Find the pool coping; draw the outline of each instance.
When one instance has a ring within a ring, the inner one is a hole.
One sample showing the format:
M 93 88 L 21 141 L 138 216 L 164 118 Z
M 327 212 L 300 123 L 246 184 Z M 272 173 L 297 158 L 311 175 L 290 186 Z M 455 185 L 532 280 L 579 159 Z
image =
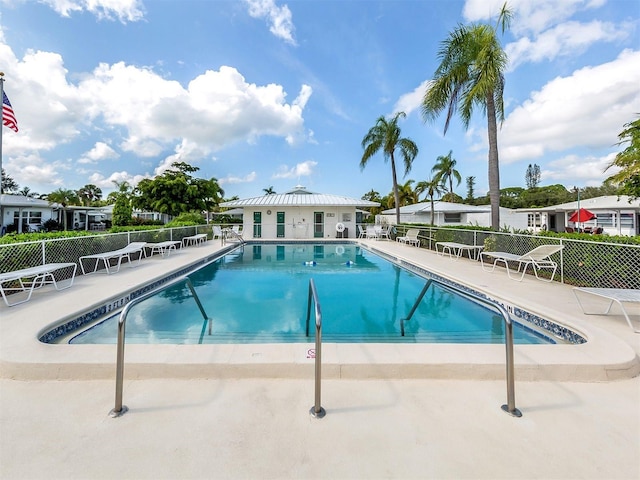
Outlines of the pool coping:
M 115 345 L 55 345 L 39 342 L 35 334 L 43 332 L 78 311 L 86 311 L 97 302 L 91 300 L 97 288 L 105 298 L 114 298 L 139 286 L 179 272 L 190 266 L 216 256 L 224 247 L 209 242 L 207 246 L 190 248 L 171 258 L 146 260 L 143 267 L 125 268 L 115 275 L 94 275 L 78 277 L 75 287 L 62 292 L 43 292 L 22 306 L 2 309 L 1 325 L 6 333 L 0 340 L 0 377 L 29 380 L 50 379 L 110 379 L 115 377 Z M 313 342 L 299 344 L 127 345 L 125 351 L 125 378 L 314 378 Z M 504 379 L 505 375 L 505 345 L 407 344 L 341 344 L 327 343 L 322 346 L 322 378 L 370 379 L 375 378 Z M 514 303 L 531 313 L 566 326 L 588 340 L 582 345 L 515 345 L 516 380 L 605 381 L 635 377 L 640 374 L 640 362 L 633 348 L 616 336 L 587 322 L 571 311 L 550 307 L 549 303 L 533 303 L 530 295 L 520 296 Z M 406 262 L 503 301 L 518 292 L 515 282 L 505 283 L 506 275 L 493 275 L 492 285 L 486 286 L 466 280 L 465 274 L 453 270 L 468 270 L 476 275 L 474 262 L 450 262 L 432 252 L 389 242 L 355 241 Z M 542 291 L 545 296 L 560 297 L 558 305 L 566 303 L 571 291 L 569 285 L 552 285 L 529 278 L 518 284 L 526 291 Z M 53 321 L 49 319 L 52 311 L 69 311 L 71 302 L 82 306 Z

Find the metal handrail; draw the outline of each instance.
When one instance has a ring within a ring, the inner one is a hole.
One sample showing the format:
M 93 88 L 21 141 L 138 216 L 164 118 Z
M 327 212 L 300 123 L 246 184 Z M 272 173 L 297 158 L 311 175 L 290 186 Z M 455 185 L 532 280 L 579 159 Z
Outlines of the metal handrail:
M 315 284 L 312 277 L 309 282 L 309 288 L 307 312 L 306 323 L 306 335 L 309 336 L 309 327 L 311 311 L 311 303 L 314 302 L 315 306 L 315 321 L 316 325 L 315 336 L 315 404 L 311 408 L 309 413 L 316 418 L 323 418 L 326 414 L 325 409 L 321 407 L 321 357 L 322 335 L 322 321 L 321 306 L 319 301 Z
M 507 393 L 507 403 L 501 407 L 504 411 L 515 417 L 521 417 L 522 413 L 515 405 L 515 390 L 514 357 L 513 324 L 506 309 L 500 304 L 485 298 L 473 296 L 464 290 L 450 285 L 438 284 L 443 288 L 451 290 L 469 299 L 474 302 L 481 303 L 489 307 L 498 311 L 504 319 L 506 328 L 505 335 L 506 359 Z M 426 292 L 433 283 L 434 279 L 428 279 L 406 319 L 401 319 L 401 333 L 404 337 L 404 322 L 410 320 Z
M 185 282 L 191 291 L 194 298 L 206 322 L 208 321 L 211 329 L 211 320 L 207 315 L 197 294 L 191 281 L 188 277 L 181 277 L 171 282 L 163 285 L 129 302 L 123 309 L 120 315 L 118 323 L 117 353 L 116 378 L 115 406 L 108 414 L 114 418 L 121 416 L 128 411 L 128 407 L 122 404 L 123 390 L 124 356 L 125 336 L 126 320 L 129 310 L 135 305 L 165 289 L 181 282 Z

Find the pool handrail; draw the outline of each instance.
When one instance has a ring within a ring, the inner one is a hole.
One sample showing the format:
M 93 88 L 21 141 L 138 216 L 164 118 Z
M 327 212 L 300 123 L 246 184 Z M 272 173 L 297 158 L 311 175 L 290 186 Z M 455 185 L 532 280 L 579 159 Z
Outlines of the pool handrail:
M 437 282 L 443 288 L 452 290 L 458 294 L 467 298 L 474 302 L 483 304 L 492 309 L 496 309 L 504 319 L 506 328 L 505 335 L 506 359 L 507 395 L 507 404 L 501 406 L 502 410 L 515 417 L 521 417 L 522 413 L 515 405 L 515 390 L 514 357 L 513 325 L 508 312 L 501 304 L 483 297 L 475 296 L 460 288 L 451 285 L 447 285 Z M 400 320 L 401 334 L 404 337 L 404 322 L 410 320 L 426 292 L 433 283 L 434 279 L 428 279 L 407 317 Z
M 314 418 L 322 418 L 326 415 L 326 411 L 321 405 L 321 357 L 322 335 L 322 320 L 321 307 L 313 278 L 310 278 L 306 322 L 306 335 L 309 336 L 309 327 L 311 311 L 311 303 L 314 302 L 315 308 L 315 322 L 316 326 L 315 335 L 315 402 L 309 412 Z
M 122 404 L 123 390 L 124 354 L 126 325 L 126 321 L 129 310 L 135 305 L 167 288 L 182 282 L 185 282 L 191 291 L 194 298 L 205 320 L 205 325 L 208 320 L 211 330 L 211 318 L 208 317 L 189 277 L 185 276 L 178 278 L 134 299 L 127 303 L 120 314 L 118 325 L 117 348 L 116 373 L 115 407 L 108 414 L 113 418 L 120 417 L 128 411 L 128 407 Z

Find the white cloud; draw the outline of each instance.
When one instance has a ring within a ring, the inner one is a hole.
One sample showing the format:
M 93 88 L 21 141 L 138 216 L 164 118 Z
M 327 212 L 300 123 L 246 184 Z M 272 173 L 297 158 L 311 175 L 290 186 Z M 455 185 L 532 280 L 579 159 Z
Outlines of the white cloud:
M 547 163 L 541 173 L 541 177 L 545 183 L 561 183 L 567 185 L 578 185 L 583 184 L 593 186 L 601 186 L 605 177 L 616 173 L 615 169 L 604 171 L 615 157 L 616 153 L 611 153 L 603 157 L 585 156 L 571 154 Z
M 224 178 L 218 180 L 219 185 L 230 184 L 249 183 L 254 182 L 257 177 L 257 172 L 253 171 L 247 175 L 243 177 L 233 176 L 231 175 Z
M 286 178 L 284 179 L 298 178 L 304 176 L 308 176 L 312 175 L 314 168 L 318 163 L 314 161 L 309 160 L 298 164 L 290 168 L 285 165 L 281 165 L 276 173 L 271 177 L 275 179 Z
M 621 25 L 616 25 L 606 22 L 594 21 L 587 23 L 580 23 L 573 21 L 558 25 L 543 32 L 532 40 L 525 36 L 514 42 L 506 45 L 505 50 L 509 59 L 509 69 L 513 70 L 519 65 L 526 62 L 540 62 L 544 60 L 551 60 L 563 56 L 574 56 L 585 50 L 594 43 L 605 41 L 609 42 L 623 39 L 628 37 L 631 28 L 631 24 Z
M 86 11 L 101 19 L 111 20 L 118 19 L 121 23 L 140 21 L 144 16 L 144 8 L 141 0 L 38 0 L 42 3 L 47 5 L 63 17 L 69 17 L 74 13 L 81 13 Z
M 407 115 L 407 116 L 415 110 L 420 108 L 426 91 L 431 81 L 432 80 L 425 80 L 411 92 L 404 94 L 398 99 L 393 108 L 393 113 L 404 111 Z
M 96 142 L 93 148 L 81 156 L 81 157 L 78 161 L 79 164 L 86 163 L 95 163 L 104 160 L 108 160 L 115 159 L 119 158 L 119 154 L 114 150 L 107 144 L 103 142 Z
M 597 8 L 604 4 L 607 0 L 508 0 L 508 5 L 515 15 L 511 26 L 513 33 L 518 34 L 525 32 L 536 34 L 571 17 L 575 13 L 582 10 Z M 463 8 L 463 15 L 466 21 L 473 22 L 480 22 L 495 21 L 506 0 L 467 0 Z
M 577 146 L 597 148 L 613 147 L 624 124 L 635 118 L 640 109 L 640 71 L 637 67 L 640 63 L 640 51 L 625 50 L 614 61 L 593 67 L 586 67 L 576 71 L 570 76 L 557 78 L 548 83 L 539 91 L 533 92 L 528 100 L 514 110 L 506 119 L 499 134 L 501 162 L 510 163 L 526 159 L 534 159 L 552 151 L 566 151 Z
M 292 15 L 287 5 L 280 7 L 276 5 L 274 0 L 244 0 L 248 6 L 250 16 L 254 18 L 265 18 L 270 27 L 270 32 L 274 34 L 275 36 L 284 40 L 289 44 L 296 45 L 293 35 L 294 26 L 292 20 Z
M 149 178 L 149 176 L 141 175 L 132 175 L 125 171 L 112 173 L 108 178 L 99 173 L 95 173 L 89 176 L 89 183 L 100 187 L 103 191 L 107 189 L 115 190 L 116 188 L 114 182 L 122 183 L 126 181 L 126 182 L 135 187 L 139 182 L 145 178 Z M 102 196 L 106 198 L 106 195 Z

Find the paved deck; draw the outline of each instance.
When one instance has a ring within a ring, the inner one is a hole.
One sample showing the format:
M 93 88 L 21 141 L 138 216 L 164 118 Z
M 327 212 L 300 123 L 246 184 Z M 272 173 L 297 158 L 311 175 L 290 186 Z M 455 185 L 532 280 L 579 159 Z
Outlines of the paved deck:
M 392 242 L 370 240 L 364 242 L 393 256 L 410 259 L 432 271 L 572 327 L 587 337 L 586 345 L 516 346 L 516 403 L 524 417 L 512 418 L 499 408 L 506 400 L 503 346 L 420 345 L 406 351 L 395 346 L 326 345 L 322 356 L 326 364 L 321 401 L 328 415 L 319 421 L 307 415 L 314 401 L 312 360 L 306 358 L 307 345 L 287 346 L 127 346 L 123 401 L 131 410 L 118 420 L 107 417 L 114 400 L 115 346 L 43 345 L 36 341 L 37 334 L 63 317 L 219 250 L 219 241 L 184 249 L 169 257 L 148 259 L 136 268 L 123 267 L 119 274 L 79 276 L 73 288 L 62 292 L 37 292 L 29 303 L 0 311 L 0 478 L 468 478 L 640 478 L 640 335 L 633 333 L 621 315 L 583 316 L 569 287 L 526 278 L 522 283 L 508 280 L 505 272 L 483 273 L 478 263 L 463 258 L 455 262 L 431 252 Z

